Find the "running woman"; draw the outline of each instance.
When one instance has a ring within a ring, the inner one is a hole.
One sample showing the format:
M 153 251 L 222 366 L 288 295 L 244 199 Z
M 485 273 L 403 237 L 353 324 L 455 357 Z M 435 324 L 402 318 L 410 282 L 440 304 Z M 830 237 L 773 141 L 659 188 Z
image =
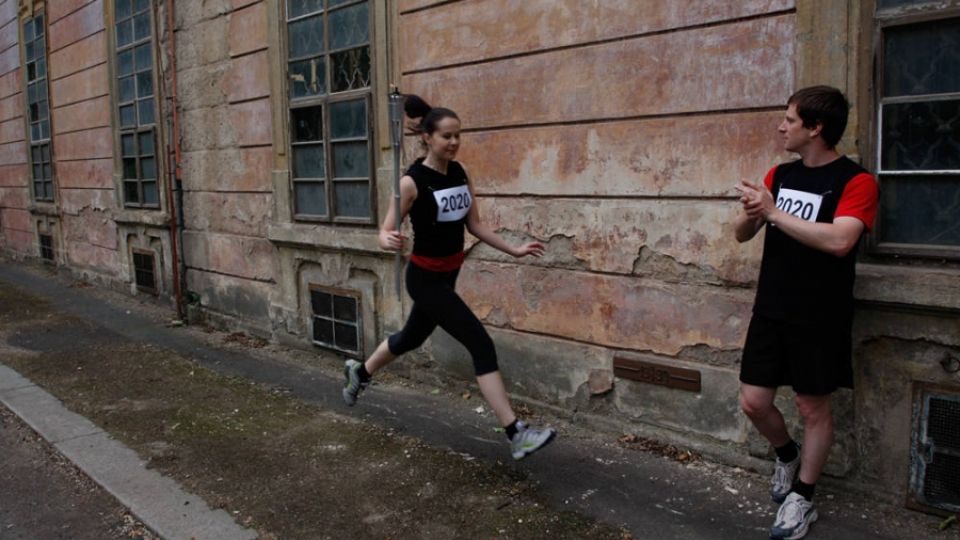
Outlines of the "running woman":
M 427 149 L 426 157 L 417 159 L 400 181 L 400 217 L 410 216 L 414 234 L 413 250 L 406 272 L 406 287 L 414 303 L 404 328 L 384 341 L 364 363 L 348 360 L 345 367 L 346 384 L 342 393 L 347 405 L 354 405 L 361 391 L 367 387 L 372 375 L 404 353 L 420 347 L 438 325 L 467 348 L 472 357 L 477 381 L 483 396 L 505 430 L 514 459 L 521 459 L 547 445 L 556 436 L 553 428 L 537 429 L 519 420 L 511 407 L 498 366 L 494 344 L 482 324 L 455 291 L 455 284 L 464 259 L 464 227 L 483 242 L 514 257 L 541 256 L 545 248 L 539 241 L 513 247 L 482 222 L 474 200 L 474 187 L 462 165 L 454 160 L 459 149 L 461 125 L 457 114 L 447 108 L 431 108 L 423 116 L 420 136 Z M 385 250 L 403 250 L 405 237 L 395 228 L 395 209 L 391 204 L 380 231 L 379 244 Z
M 862 236 L 872 225 L 877 211 L 878 190 L 873 175 L 835 150 L 847 124 L 848 103 L 840 91 L 825 85 L 801 89 L 789 98 L 786 113 L 778 129 L 786 151 L 798 153 L 800 159 L 770 169 L 762 186 L 745 181 L 739 185 L 743 210 L 735 221 L 735 238 L 740 242 L 750 241 L 763 226 L 766 232 L 755 304 L 744 347 L 740 373 L 742 410 L 777 452 L 770 497 L 781 505 L 769 537 L 778 540 L 801 539 L 818 516 L 813 500 L 814 491 L 834 437 L 830 397 L 838 387 L 852 387 L 851 332 L 854 307 L 853 292 L 857 247 Z M 802 447 L 791 438 L 779 409 L 773 404 L 778 386 L 791 385 L 795 392 L 795 402 L 805 427 Z

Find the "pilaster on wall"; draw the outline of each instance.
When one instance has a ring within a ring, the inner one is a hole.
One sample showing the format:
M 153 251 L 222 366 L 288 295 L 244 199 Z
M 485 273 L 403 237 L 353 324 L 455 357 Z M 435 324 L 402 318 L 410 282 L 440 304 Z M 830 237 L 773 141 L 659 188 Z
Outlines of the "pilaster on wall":
M 847 128 L 839 146 L 840 152 L 855 157 L 861 155 L 861 146 L 858 140 L 860 111 L 859 102 L 860 85 L 866 82 L 858 79 L 860 16 L 860 3 L 852 0 L 796 0 L 796 6 L 795 89 L 818 85 L 827 85 L 835 87 L 843 91 L 851 105 Z

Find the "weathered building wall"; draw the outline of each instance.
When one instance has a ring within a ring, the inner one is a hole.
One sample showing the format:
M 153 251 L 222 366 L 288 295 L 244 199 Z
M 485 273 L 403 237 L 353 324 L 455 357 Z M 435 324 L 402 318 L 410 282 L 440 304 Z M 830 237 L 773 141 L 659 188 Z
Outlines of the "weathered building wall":
M 4 0 L 0 5 L 0 244 L 6 252 L 21 256 L 37 254 L 36 237 L 28 207 L 30 203 L 26 137 L 24 113 L 23 84 L 22 79 L 17 0 Z
M 736 211 L 733 186 L 742 178 L 759 180 L 782 155 L 774 134 L 793 80 L 795 17 L 793 1 L 719 2 L 511 2 L 488 0 L 468 3 L 400 2 L 401 67 L 404 89 L 459 112 L 467 131 L 460 157 L 476 182 L 483 218 L 512 241 L 536 238 L 548 244 L 545 258 L 515 261 L 483 245 L 470 251 L 459 289 L 495 335 L 508 382 L 516 392 L 568 407 L 591 407 L 624 419 L 634 419 L 728 443 L 745 444 L 748 431 L 737 409 L 737 358 L 752 304 L 760 244 L 738 245 L 728 230 Z M 614 354 L 695 368 L 705 377 L 701 395 L 613 378 Z M 460 348 L 441 336 L 436 358 L 445 365 L 465 362 Z M 602 398 L 587 397 L 613 388 Z
M 177 2 L 176 7 L 178 89 L 182 118 L 184 202 L 184 255 L 188 288 L 199 294 L 201 305 L 212 314 L 223 316 L 244 328 L 264 334 L 270 330 L 269 301 L 276 278 L 277 252 L 266 237 L 273 201 L 271 174 L 273 149 L 266 5 L 263 1 L 224 0 L 217 2 Z

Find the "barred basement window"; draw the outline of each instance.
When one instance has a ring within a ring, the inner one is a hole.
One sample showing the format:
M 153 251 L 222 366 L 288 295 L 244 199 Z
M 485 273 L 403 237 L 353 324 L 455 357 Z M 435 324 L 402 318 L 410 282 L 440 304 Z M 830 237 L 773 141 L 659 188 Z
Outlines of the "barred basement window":
M 135 274 L 135 282 L 138 290 L 154 294 L 157 294 L 155 275 L 154 256 L 152 252 L 138 250 L 134 250 L 132 254 Z
M 941 391 L 935 388 L 921 388 L 914 409 L 914 443 L 911 455 L 910 496 L 912 505 L 925 509 L 932 509 L 953 513 L 960 512 L 960 393 Z
M 52 235 L 44 234 L 39 234 L 40 257 L 49 261 L 54 261 L 54 255 Z
M 361 331 L 361 324 L 359 312 L 359 297 L 353 293 L 322 288 L 311 285 L 310 290 L 313 325 L 313 343 L 355 356 L 360 355 Z
M 115 92 L 120 132 L 120 153 L 122 162 L 123 196 L 124 206 L 159 208 L 158 170 L 155 150 L 156 126 L 156 112 L 154 82 L 154 62 L 152 8 L 150 0 L 115 0 L 114 8 L 115 22 L 116 83 Z
M 373 198 L 371 131 L 371 102 L 372 84 L 370 27 L 372 18 L 369 2 L 352 0 L 287 0 L 287 81 L 290 115 L 291 174 L 294 213 L 297 219 L 363 223 L 370 223 L 373 216 Z
M 33 189 L 32 193 L 35 201 L 54 201 L 54 195 L 51 150 L 51 132 L 49 108 L 47 69 L 47 53 L 44 15 L 41 13 L 23 21 L 23 41 L 25 49 L 26 84 L 27 114 L 30 150 L 29 154 Z

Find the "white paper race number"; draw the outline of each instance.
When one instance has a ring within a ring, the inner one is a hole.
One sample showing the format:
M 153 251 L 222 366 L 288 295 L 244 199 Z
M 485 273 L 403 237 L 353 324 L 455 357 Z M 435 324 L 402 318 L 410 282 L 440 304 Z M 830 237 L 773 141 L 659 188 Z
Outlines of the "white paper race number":
M 468 212 L 472 202 L 469 189 L 466 185 L 455 187 L 433 192 L 433 194 L 438 205 L 437 222 L 450 222 L 457 221 L 464 218 Z
M 810 222 L 816 222 L 823 196 L 821 195 L 789 189 L 780 189 L 778 193 L 776 205 L 779 209 L 790 214 Z

